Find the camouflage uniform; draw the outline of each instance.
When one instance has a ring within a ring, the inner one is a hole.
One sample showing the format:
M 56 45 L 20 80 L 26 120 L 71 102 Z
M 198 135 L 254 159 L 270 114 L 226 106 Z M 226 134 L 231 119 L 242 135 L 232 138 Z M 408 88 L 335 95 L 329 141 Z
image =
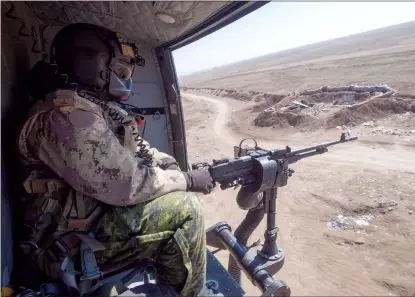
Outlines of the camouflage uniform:
M 150 166 L 146 165 L 144 160 L 136 156 L 133 145 L 128 148 L 128 124 L 124 124 L 124 133 L 118 134 L 120 124 L 115 122 L 101 106 L 82 97 L 73 91 L 61 90 L 36 103 L 32 108 L 19 137 L 19 148 L 26 166 L 46 165 L 70 186 L 69 192 L 65 192 L 65 201 L 49 207 L 48 211 L 56 213 L 54 217 L 57 223 L 56 234 L 69 228 L 71 218 L 79 217 L 78 199 L 82 200 L 85 206 L 82 212 L 88 214 L 100 203 L 112 206 L 98 222 L 95 233 L 96 239 L 105 244 L 106 250 L 96 254 L 101 270 L 110 270 L 136 259 L 152 257 L 156 260 L 157 278 L 165 284 L 169 285 L 185 296 L 194 296 L 199 292 L 205 282 L 206 254 L 203 212 L 198 198 L 193 194 L 185 192 L 187 187 L 186 181 L 182 173 L 176 170 L 163 170 L 158 167 L 160 160 L 168 155 L 153 149 L 149 149 L 155 162 Z M 54 275 L 52 269 L 42 261 L 41 252 L 37 263 L 50 275 Z M 46 212 L 44 203 L 37 203 L 41 211 Z M 39 195 L 38 200 L 44 199 L 44 195 Z M 132 126 L 137 124 L 131 121 Z

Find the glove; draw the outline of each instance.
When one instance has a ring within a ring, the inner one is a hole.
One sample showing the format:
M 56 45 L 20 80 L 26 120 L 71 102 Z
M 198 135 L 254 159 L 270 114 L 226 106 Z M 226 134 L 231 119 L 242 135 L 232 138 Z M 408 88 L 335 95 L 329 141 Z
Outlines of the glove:
M 161 164 L 159 165 L 161 169 L 166 170 L 180 170 L 180 169 L 177 162 L 174 158 L 170 157 L 165 157 L 167 158 L 163 158 L 160 160 Z
M 200 192 L 205 194 L 209 194 L 211 192 L 215 185 L 209 172 L 209 171 L 199 169 L 201 170 L 195 170 L 188 172 L 182 172 L 186 180 L 187 184 L 187 191 Z

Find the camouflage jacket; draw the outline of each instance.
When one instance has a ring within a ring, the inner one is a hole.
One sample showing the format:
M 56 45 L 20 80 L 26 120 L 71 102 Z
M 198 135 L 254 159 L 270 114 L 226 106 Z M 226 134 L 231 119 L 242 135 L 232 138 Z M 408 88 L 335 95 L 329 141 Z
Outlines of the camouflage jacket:
M 150 200 L 174 191 L 186 190 L 186 181 L 181 171 L 169 170 L 163 170 L 157 165 L 159 160 L 167 155 L 153 148 L 149 150 L 155 161 L 153 165 L 146 165 L 144 160 L 134 154 L 133 150 L 122 145 L 114 130 L 116 126 L 100 106 L 80 96 L 75 91 L 62 90 L 55 93 L 44 100 L 38 101 L 30 110 L 28 118 L 21 131 L 18 140 L 18 145 L 24 161 L 27 165 L 42 164 L 46 165 L 78 192 L 97 199 L 109 205 L 122 206 L 133 205 Z

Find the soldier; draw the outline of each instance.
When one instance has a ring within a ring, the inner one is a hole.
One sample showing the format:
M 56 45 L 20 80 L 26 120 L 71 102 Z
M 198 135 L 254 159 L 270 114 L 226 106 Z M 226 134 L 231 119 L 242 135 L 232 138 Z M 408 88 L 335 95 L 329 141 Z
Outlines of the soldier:
M 72 263 L 83 272 L 74 274 L 84 280 L 95 280 L 104 272 L 113 271 L 138 259 L 154 258 L 157 278 L 160 282 L 184 296 L 196 296 L 205 284 L 206 266 L 206 245 L 203 214 L 200 202 L 195 195 L 185 191 L 210 193 L 214 185 L 209 172 L 204 170 L 182 172 L 174 158 L 153 148 L 139 136 L 137 123 L 142 119 L 127 109 L 119 101 L 128 99 L 131 89 L 134 66 L 144 64 L 134 44 L 127 41 L 123 35 L 95 25 L 79 23 L 67 26 L 58 32 L 52 44 L 52 60 L 57 76 L 46 80 L 55 84 L 32 107 L 19 136 L 18 143 L 24 164 L 29 173 L 24 185 L 28 195 L 24 200 L 25 210 L 26 241 L 31 244 L 23 249 L 34 258 L 37 264 L 51 279 L 56 280 L 69 271 Z M 94 251 L 100 272 L 82 259 Z M 70 274 L 64 283 L 77 289 L 70 280 L 74 279 Z

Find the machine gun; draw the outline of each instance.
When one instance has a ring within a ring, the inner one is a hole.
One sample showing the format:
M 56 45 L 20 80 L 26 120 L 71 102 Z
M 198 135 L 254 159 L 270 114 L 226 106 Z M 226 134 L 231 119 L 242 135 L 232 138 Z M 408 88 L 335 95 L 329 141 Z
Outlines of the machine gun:
M 234 149 L 235 157 L 218 160 L 213 160 L 212 164 L 204 162 L 192 164 L 192 169 L 208 169 L 215 182 L 219 183 L 222 190 L 234 187 L 240 187 L 237 197 L 238 206 L 245 210 L 250 210 L 233 235 L 229 225 L 225 222 L 219 222 L 207 230 L 207 244 L 218 249 L 228 250 L 230 253 L 228 271 L 236 281 L 240 283 L 240 273 L 242 268 L 247 276 L 262 292 L 262 296 L 290 296 L 290 288 L 282 281 L 274 280 L 272 276 L 280 270 L 284 263 L 284 253 L 277 243 L 276 209 L 277 189 L 287 185 L 288 178 L 295 172 L 287 166 L 302 159 L 327 152 L 330 146 L 358 139 L 342 133 L 339 140 L 294 150 L 287 146 L 281 149 L 268 150 L 258 147 L 255 140 L 255 147 L 242 146 L 245 139 Z M 247 240 L 252 233 L 262 220 L 265 214 L 267 215 L 267 228 L 264 235 L 265 239 L 264 243 L 260 249 L 256 246 L 246 247 Z

